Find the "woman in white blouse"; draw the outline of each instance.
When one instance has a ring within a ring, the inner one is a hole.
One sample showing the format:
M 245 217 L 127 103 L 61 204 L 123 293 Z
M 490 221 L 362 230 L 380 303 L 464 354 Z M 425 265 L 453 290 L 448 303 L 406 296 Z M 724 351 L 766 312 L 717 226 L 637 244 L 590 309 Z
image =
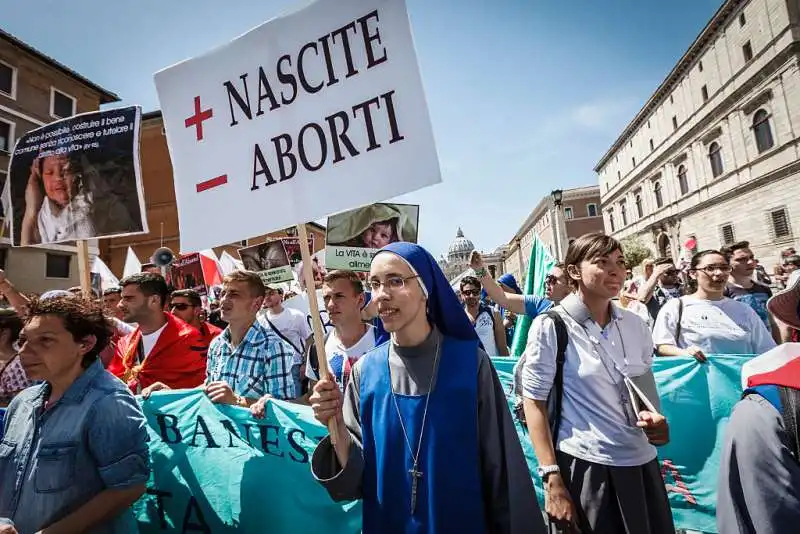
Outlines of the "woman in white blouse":
M 557 333 L 553 318 L 543 315 L 536 318 L 528 338 L 523 373 L 524 410 L 546 493 L 545 506 L 551 523 L 567 532 L 575 528 L 596 534 L 671 534 L 675 532 L 667 495 L 657 462 L 655 446 L 668 442 L 668 427 L 664 416 L 657 412 L 658 400 L 652 373 L 652 342 L 648 326 L 636 314 L 612 305 L 612 298 L 620 293 L 626 273 L 622 248 L 617 240 L 599 233 L 581 236 L 569 246 L 565 263 L 568 277 L 575 290 L 555 310 L 564 321 L 568 335 L 563 372 L 563 387 L 560 421 L 556 437 L 551 434 L 547 401 L 556 377 Z M 625 380 L 638 384 L 651 402 L 650 410 L 632 402 Z
M 689 275 L 696 286 L 696 291 L 690 295 L 668 301 L 661 309 L 656 319 L 653 331 L 653 340 L 659 356 L 692 356 L 699 361 L 705 361 L 708 354 L 761 354 L 775 347 L 775 342 L 763 322 L 750 306 L 723 296 L 724 291 L 731 269 L 725 257 L 717 250 L 707 250 L 695 254 L 691 261 Z

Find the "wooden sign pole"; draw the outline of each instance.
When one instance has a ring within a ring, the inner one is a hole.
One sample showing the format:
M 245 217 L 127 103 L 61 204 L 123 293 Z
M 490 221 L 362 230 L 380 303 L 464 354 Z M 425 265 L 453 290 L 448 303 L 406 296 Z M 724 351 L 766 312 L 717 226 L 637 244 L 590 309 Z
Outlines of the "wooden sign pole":
M 303 267 L 302 274 L 305 283 L 309 309 L 311 315 L 314 339 L 319 365 L 319 378 L 324 379 L 330 377 L 325 349 L 324 332 L 320 315 L 312 264 L 311 250 L 309 250 L 307 232 L 304 224 L 296 224 Z M 336 419 L 330 418 L 328 426 L 332 444 L 335 444 L 336 428 Z
M 93 299 L 91 284 L 91 267 L 89 264 L 89 259 L 88 242 L 85 240 L 78 240 L 76 244 L 78 259 L 80 285 L 83 296 L 88 299 Z

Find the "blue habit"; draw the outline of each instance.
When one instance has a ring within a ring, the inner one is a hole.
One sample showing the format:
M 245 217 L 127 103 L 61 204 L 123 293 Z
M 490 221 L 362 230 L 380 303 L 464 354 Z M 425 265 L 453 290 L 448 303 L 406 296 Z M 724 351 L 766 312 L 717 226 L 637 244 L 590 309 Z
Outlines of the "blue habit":
M 389 366 L 389 342 L 362 356 L 360 382 L 360 408 L 363 437 L 364 466 L 363 481 L 363 534 L 483 534 L 487 532 L 481 485 L 477 403 L 478 369 L 477 340 L 460 340 L 444 335 L 435 383 L 430 398 L 418 468 L 424 475 L 419 479 L 415 513 L 411 516 L 411 496 L 413 457 L 419 442 L 426 396 L 395 395 L 413 451 L 409 451 L 393 399 Z

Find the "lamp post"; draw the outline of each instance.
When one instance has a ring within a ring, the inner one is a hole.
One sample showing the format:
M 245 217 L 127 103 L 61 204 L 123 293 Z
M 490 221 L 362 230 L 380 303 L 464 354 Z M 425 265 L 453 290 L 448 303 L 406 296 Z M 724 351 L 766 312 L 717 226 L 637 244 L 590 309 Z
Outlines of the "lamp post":
M 561 261 L 562 259 L 561 213 L 561 209 L 563 197 L 563 191 L 559 189 L 551 191 L 551 196 L 553 200 L 554 208 L 553 225 L 552 223 L 555 239 L 557 261 Z

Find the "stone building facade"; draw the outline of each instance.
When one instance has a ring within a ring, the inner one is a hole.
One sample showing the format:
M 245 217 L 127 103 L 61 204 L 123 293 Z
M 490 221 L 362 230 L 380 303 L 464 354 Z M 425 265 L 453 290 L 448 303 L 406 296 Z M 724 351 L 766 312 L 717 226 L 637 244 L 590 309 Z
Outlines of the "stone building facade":
M 695 250 L 715 249 L 737 241 L 749 240 L 756 255 L 769 266 L 778 261 L 780 249 L 798 243 L 795 232 L 800 230 L 800 186 L 798 136 L 800 126 L 800 5 L 794 0 L 726 0 L 660 86 L 595 167 L 602 194 L 602 207 L 606 230 L 617 238 L 635 237 L 651 248 L 655 256 L 689 257 L 692 251 L 684 248 L 690 237 L 696 244 Z
M 172 167 L 163 126 L 161 111 L 157 111 L 143 114 L 140 146 L 141 168 L 147 219 L 150 233 L 100 240 L 100 257 L 118 277 L 122 274 L 128 247 L 132 248 L 142 263 L 148 262 L 155 250 L 162 246 L 169 247 L 175 254 L 197 251 L 180 251 L 180 236 Z M 225 251 L 238 259 L 238 249 L 244 246 L 262 243 L 269 239 L 290 236 L 294 236 L 294 228 L 257 236 L 248 237 L 240 242 L 222 245 L 213 249 L 218 255 Z M 314 252 L 323 249 L 325 244 L 325 227 L 314 223 L 307 223 L 306 228 L 307 233 L 314 238 Z M 228 206 L 220 206 L 219 213 L 208 213 L 208 224 L 214 224 L 215 217 L 226 217 L 235 216 Z
M 100 105 L 119 101 L 117 95 L 97 85 L 69 68 L 4 31 L 0 30 L 0 185 L 5 183 L 10 156 L 17 139 L 28 131 L 56 120 L 80 113 L 99 110 Z M 8 236 L 9 227 L 5 218 L 2 223 L 4 231 L 0 240 L 0 266 L 19 289 L 24 291 L 41 292 L 51 289 L 62 289 L 80 285 L 76 249 L 70 244 L 11 248 Z M 89 241 L 90 257 L 97 254 L 97 242 Z

